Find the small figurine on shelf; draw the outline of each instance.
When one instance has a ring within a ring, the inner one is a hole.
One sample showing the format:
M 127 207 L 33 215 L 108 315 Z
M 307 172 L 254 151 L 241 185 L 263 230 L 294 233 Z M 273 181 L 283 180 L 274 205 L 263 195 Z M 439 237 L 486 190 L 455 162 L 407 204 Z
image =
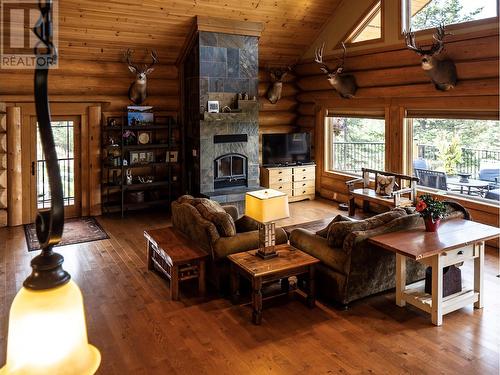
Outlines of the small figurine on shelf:
M 127 169 L 126 172 L 126 183 L 127 185 L 131 185 L 133 182 L 133 178 L 132 174 L 131 169 Z
M 108 121 L 108 127 L 117 127 L 117 123 L 116 119 L 112 118 L 109 118 Z
M 136 136 L 134 132 L 129 130 L 127 130 L 123 132 L 124 145 L 131 145 L 136 144 Z

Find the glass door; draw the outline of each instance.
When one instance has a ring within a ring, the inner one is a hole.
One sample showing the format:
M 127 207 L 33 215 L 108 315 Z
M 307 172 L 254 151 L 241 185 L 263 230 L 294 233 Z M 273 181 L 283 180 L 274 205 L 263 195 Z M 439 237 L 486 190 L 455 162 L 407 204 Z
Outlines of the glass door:
M 59 164 L 63 188 L 63 194 L 66 217 L 74 217 L 79 216 L 81 212 L 80 191 L 80 151 L 79 147 L 80 121 L 79 117 L 70 116 L 52 117 L 52 127 Z M 31 173 L 32 175 L 32 205 L 34 214 L 39 209 L 49 208 L 51 205 L 51 199 L 46 167 L 46 162 L 39 136 L 38 125 L 35 118 L 32 122 L 32 133 L 35 153 L 32 157 Z

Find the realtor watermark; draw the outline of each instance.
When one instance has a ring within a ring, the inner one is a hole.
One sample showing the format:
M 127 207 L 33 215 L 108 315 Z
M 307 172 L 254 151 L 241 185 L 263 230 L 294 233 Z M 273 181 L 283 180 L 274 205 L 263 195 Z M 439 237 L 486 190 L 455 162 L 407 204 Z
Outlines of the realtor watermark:
M 57 68 L 57 59 L 55 60 L 53 54 L 49 53 L 45 47 L 34 34 L 33 29 L 39 19 L 41 14 L 38 1 L 30 0 L 0 0 L 0 69 L 33 69 L 37 66 L 43 68 Z M 57 51 L 58 43 L 58 1 L 53 1 L 51 9 L 52 29 L 52 42 Z M 38 45 L 40 53 L 35 54 L 35 49 Z

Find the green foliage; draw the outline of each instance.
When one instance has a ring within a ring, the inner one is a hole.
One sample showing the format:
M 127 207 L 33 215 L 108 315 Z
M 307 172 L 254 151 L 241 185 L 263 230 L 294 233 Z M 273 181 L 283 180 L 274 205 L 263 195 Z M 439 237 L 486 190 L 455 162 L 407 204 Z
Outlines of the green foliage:
M 456 175 L 457 171 L 456 169 L 457 165 L 462 163 L 462 147 L 459 138 L 454 134 L 449 142 L 446 138 L 441 138 L 443 139 L 438 146 L 439 152 L 438 159 L 443 163 L 444 171 L 449 175 Z
M 469 21 L 475 19 L 475 16 L 482 12 L 483 7 L 478 8 L 466 14 L 463 13 L 463 0 L 433 0 L 426 6 L 412 17 L 411 22 L 411 30 L 419 30 L 433 28 L 442 24 L 446 25 L 459 23 Z M 464 0 L 468 1 L 472 0 Z
M 431 218 L 433 221 L 444 218 L 446 215 L 446 207 L 444 203 L 434 198 L 428 194 L 424 194 L 419 197 L 419 201 L 417 202 L 416 209 L 422 217 L 427 218 Z

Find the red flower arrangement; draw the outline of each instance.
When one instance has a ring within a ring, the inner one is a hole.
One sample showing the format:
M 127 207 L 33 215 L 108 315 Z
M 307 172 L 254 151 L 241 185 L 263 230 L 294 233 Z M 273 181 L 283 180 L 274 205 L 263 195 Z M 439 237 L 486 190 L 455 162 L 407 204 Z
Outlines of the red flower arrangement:
M 446 216 L 446 207 L 444 203 L 434 198 L 430 194 L 425 194 L 420 196 L 418 201 L 416 205 L 416 211 L 420 213 L 420 216 L 424 218 L 425 223 L 427 231 L 435 231 L 439 225 L 441 219 Z

